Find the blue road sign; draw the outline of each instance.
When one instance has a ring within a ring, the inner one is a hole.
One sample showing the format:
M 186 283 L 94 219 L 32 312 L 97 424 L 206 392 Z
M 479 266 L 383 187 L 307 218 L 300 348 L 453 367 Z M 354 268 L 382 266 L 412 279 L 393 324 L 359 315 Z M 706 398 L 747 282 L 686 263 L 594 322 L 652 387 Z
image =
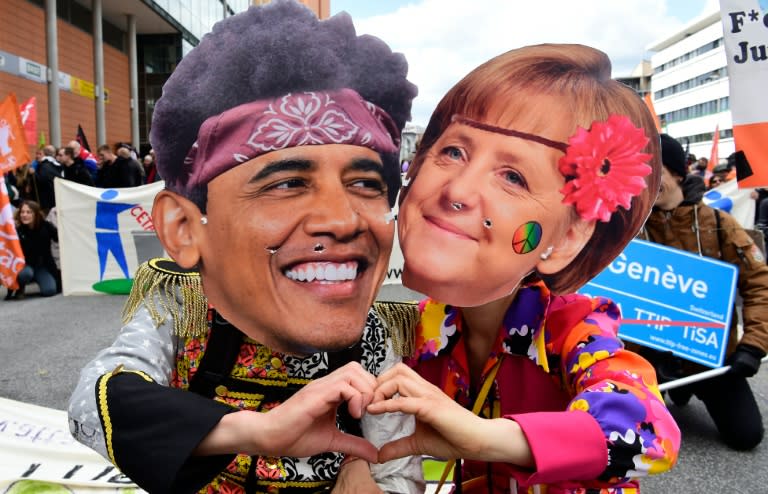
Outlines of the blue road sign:
M 663 351 L 670 351 L 680 357 L 711 367 L 722 366 L 731 322 L 738 270 L 731 264 L 642 240 L 633 240 L 621 254 L 603 271 L 580 290 L 584 295 L 609 297 L 621 307 L 622 319 L 619 335 L 622 339 Z

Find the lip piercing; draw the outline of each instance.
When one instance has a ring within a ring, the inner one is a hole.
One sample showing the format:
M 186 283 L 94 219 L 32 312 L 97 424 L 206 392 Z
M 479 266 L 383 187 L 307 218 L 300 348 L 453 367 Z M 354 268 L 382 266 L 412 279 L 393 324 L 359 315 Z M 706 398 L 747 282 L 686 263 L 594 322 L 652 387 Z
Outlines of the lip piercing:
M 488 229 L 490 229 L 492 226 L 492 222 L 489 218 L 485 218 L 483 221 L 483 226 Z
M 549 246 L 544 252 L 540 254 L 540 258 L 543 260 L 547 260 L 549 258 L 553 251 L 553 246 Z
M 276 254 L 279 248 L 277 247 L 265 247 L 266 250 L 272 255 Z
M 324 245 L 320 243 L 318 243 L 314 246 L 313 250 L 318 253 L 323 252 L 325 249 Z
M 461 210 L 464 206 L 463 203 L 457 202 L 452 202 L 450 203 L 452 208 L 457 211 Z
M 206 225 L 208 224 L 208 220 L 206 216 L 202 216 L 200 219 L 200 221 L 202 225 Z

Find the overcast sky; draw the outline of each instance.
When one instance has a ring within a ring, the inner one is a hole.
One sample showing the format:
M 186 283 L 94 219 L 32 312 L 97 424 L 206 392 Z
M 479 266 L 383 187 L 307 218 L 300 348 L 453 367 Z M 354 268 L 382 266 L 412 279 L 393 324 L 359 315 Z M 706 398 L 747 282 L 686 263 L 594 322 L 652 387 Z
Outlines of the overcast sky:
M 419 87 L 419 95 L 414 102 L 412 122 L 425 126 L 432 110 L 442 95 L 465 74 L 485 60 L 515 47 L 544 42 L 583 43 L 605 51 L 612 60 L 614 76 L 628 75 L 643 58 L 649 58 L 647 46 L 662 39 L 700 15 L 717 11 L 717 0 L 400 0 L 331 0 L 332 13 L 344 10 L 350 13 L 359 34 L 368 33 L 384 39 L 395 51 L 404 53 L 409 63 L 409 79 Z

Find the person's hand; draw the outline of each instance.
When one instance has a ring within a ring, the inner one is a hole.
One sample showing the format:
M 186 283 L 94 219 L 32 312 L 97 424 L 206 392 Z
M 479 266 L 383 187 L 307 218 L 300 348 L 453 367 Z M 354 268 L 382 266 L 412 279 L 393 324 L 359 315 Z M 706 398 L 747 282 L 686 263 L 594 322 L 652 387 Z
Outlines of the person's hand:
M 359 419 L 372 399 L 376 382 L 375 377 L 363 369 L 359 363 L 352 362 L 322 378 L 312 381 L 283 403 L 266 413 L 243 410 L 225 415 L 196 449 L 196 455 L 240 453 L 252 455 L 306 457 L 325 452 L 339 452 L 356 456 L 371 462 L 377 461 L 377 448 L 363 438 L 341 432 L 337 427 L 336 414 L 338 406 L 347 406 L 351 417 Z
M 383 494 L 383 491 L 377 485 L 372 476 L 369 464 L 364 460 L 360 458 L 354 458 L 344 462 L 342 465 L 334 487 L 331 494 L 343 494 L 347 493 L 362 494 Z
M 402 412 L 414 415 L 417 421 L 414 434 L 383 445 L 379 452 L 379 462 L 416 454 L 425 454 L 448 459 L 463 458 L 490 461 L 502 461 L 524 466 L 532 464 L 530 448 L 518 424 L 512 420 L 502 419 L 487 420 L 479 417 L 455 402 L 438 388 L 422 378 L 414 371 L 403 364 L 399 364 L 378 377 L 378 384 L 373 401 L 368 407 L 368 413 Z
M 729 357 L 727 362 L 731 367 L 730 373 L 743 377 L 752 377 L 758 372 L 761 363 L 761 359 L 765 356 L 765 352 L 749 344 L 739 344 L 734 351 Z

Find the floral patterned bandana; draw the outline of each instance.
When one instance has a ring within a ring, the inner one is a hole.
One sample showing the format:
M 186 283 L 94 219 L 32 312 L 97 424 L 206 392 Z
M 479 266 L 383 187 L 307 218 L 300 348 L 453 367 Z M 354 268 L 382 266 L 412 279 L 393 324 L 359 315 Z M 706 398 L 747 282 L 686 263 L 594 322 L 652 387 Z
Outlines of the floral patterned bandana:
M 631 200 L 647 187 L 644 177 L 651 173 L 652 169 L 647 163 L 653 156 L 642 152 L 649 141 L 642 128 L 635 127 L 629 118 L 623 115 L 612 115 L 604 122 L 594 121 L 588 129 L 579 127 L 567 144 L 537 135 L 490 125 L 459 115 L 454 115 L 451 121 L 487 131 L 528 140 L 562 151 L 565 155 L 558 160 L 558 170 L 566 177 L 566 185 L 559 191 L 564 195 L 563 204 L 573 204 L 580 216 L 586 221 L 598 220 L 604 222 L 609 222 L 613 213 L 621 206 L 628 210 L 631 206 Z
M 365 100 L 356 91 L 349 89 L 292 93 L 276 98 L 255 101 L 232 108 L 218 115 L 206 119 L 199 129 L 197 139 L 184 160 L 185 165 L 189 170 L 189 177 L 186 183 L 188 189 L 198 185 L 206 184 L 219 175 L 240 164 L 268 152 L 305 145 L 346 144 L 366 147 L 380 153 L 394 153 L 399 149 L 400 135 L 394 122 L 384 110 Z

